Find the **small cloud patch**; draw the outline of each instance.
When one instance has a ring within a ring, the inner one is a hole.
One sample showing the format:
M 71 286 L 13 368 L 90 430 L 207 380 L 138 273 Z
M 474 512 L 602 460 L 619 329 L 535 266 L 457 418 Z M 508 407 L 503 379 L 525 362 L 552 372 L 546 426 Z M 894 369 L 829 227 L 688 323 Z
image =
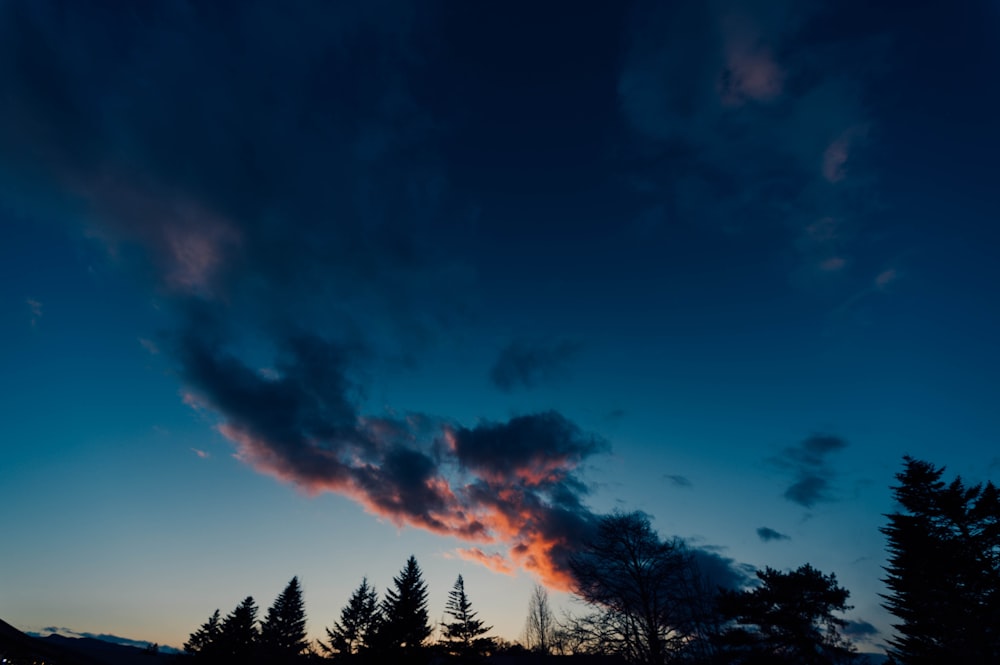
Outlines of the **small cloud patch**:
M 760 527 L 755 530 L 758 536 L 762 542 L 780 541 L 787 540 L 791 540 L 791 537 L 768 527 Z

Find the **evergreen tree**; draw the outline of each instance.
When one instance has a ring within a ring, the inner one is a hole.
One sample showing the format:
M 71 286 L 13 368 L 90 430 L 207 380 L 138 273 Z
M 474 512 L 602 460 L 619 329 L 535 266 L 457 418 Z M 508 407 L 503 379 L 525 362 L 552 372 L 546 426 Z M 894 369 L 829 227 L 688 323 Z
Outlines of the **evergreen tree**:
M 346 606 L 342 609 L 340 618 L 331 629 L 325 629 L 330 643 L 320 645 L 329 653 L 341 656 L 352 656 L 364 654 L 374 647 L 374 640 L 380 624 L 381 617 L 377 594 L 374 588 L 368 584 L 367 578 L 363 578 L 361 585 L 353 592 Z
M 219 646 L 219 637 L 221 633 L 221 625 L 220 612 L 217 608 L 206 622 L 190 635 L 188 641 L 183 645 L 184 651 L 195 656 L 197 660 L 213 661 L 217 659 Z
M 850 609 L 846 602 L 850 592 L 837 585 L 835 574 L 826 575 L 806 564 L 794 571 L 783 573 L 770 568 L 756 573 L 762 584 L 749 591 L 721 590 L 718 601 L 721 618 L 733 624 L 719 637 L 720 662 L 746 664 L 831 665 L 857 662 L 857 652 L 841 632 L 847 623 L 832 613 Z
M 260 635 L 261 652 L 270 663 L 292 663 L 307 649 L 306 630 L 306 621 L 302 591 L 297 577 L 293 577 L 269 609 L 261 626 Z
M 455 621 L 443 623 L 444 633 L 444 640 L 451 653 L 467 661 L 473 661 L 488 655 L 494 645 L 493 639 L 481 637 L 492 630 L 492 626 L 484 626 L 484 622 L 476 618 L 477 613 L 471 609 L 471 604 L 465 591 L 463 577 L 459 575 L 446 603 L 446 613 L 452 617 Z
M 425 642 L 430 635 L 432 630 L 428 620 L 427 599 L 428 593 L 415 557 L 411 555 L 404 568 L 394 580 L 394 587 L 386 592 L 382 610 L 384 620 L 378 634 L 380 646 L 387 648 L 397 656 L 413 659 L 424 653 Z
M 976 664 L 1000 663 L 1000 493 L 992 483 L 966 487 L 959 477 L 947 485 L 942 479 L 945 469 L 907 456 L 904 460 L 904 470 L 895 476 L 900 484 L 892 488 L 901 510 L 888 515 L 888 525 L 880 530 L 887 536 L 889 557 L 885 582 L 889 590 L 883 606 L 901 621 L 895 625 L 897 635 L 889 640 L 893 657 L 900 665 L 918 665 L 947 662 Z
M 229 663 L 244 663 L 253 659 L 256 654 L 259 637 L 257 618 L 258 609 L 253 598 L 248 596 L 224 619 L 220 628 L 219 641 L 219 661 Z

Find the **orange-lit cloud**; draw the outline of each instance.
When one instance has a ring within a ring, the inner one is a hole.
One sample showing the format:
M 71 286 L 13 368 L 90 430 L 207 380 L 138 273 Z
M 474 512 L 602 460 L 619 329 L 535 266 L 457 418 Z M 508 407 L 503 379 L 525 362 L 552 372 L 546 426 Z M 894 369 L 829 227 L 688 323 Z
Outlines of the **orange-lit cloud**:
M 294 485 L 311 495 L 330 491 L 353 499 L 369 512 L 402 527 L 414 527 L 470 543 L 460 554 L 500 572 L 524 569 L 552 588 L 569 589 L 568 558 L 589 535 L 597 517 L 581 503 L 587 488 L 575 475 L 580 462 L 607 446 L 602 440 L 585 433 L 556 412 L 533 414 L 467 428 L 424 416 L 412 415 L 402 418 L 360 416 L 350 397 L 354 389 L 346 371 L 350 360 L 343 348 L 321 339 L 291 341 L 273 375 L 264 376 L 253 366 L 217 349 L 192 340 L 183 361 L 190 388 L 184 395 L 185 403 L 218 415 L 217 430 L 236 446 L 236 457 L 261 472 Z M 485 553 L 483 545 L 506 551 L 506 555 Z

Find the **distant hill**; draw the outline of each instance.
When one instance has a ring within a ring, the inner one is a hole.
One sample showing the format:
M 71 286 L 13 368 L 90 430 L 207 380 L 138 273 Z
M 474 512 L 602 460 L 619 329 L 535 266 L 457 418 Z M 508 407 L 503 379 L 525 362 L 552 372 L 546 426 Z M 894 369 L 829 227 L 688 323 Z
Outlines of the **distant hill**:
M 43 638 L 33 637 L 0 620 L 0 658 L 6 658 L 15 662 L 22 661 L 26 662 L 41 661 L 53 665 L 162 665 L 173 662 L 178 657 L 173 654 L 154 654 L 140 648 L 110 643 L 91 638 L 73 638 L 53 634 Z

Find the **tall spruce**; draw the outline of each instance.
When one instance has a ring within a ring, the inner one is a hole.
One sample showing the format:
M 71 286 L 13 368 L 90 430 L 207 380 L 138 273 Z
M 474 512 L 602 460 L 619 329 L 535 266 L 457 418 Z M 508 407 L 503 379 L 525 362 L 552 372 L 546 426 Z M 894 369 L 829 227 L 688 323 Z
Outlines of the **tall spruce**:
M 259 641 L 257 618 L 258 609 L 253 598 L 249 595 L 229 614 L 225 618 L 220 626 L 219 641 L 219 662 L 234 663 L 244 663 L 253 659 L 256 654 Z
M 184 651 L 192 655 L 198 660 L 209 662 L 214 662 L 218 659 L 219 639 L 221 632 L 221 623 L 220 612 L 217 608 L 206 622 L 190 635 L 188 640 L 183 646 Z
M 375 640 L 381 620 L 381 614 L 376 589 L 368 584 L 367 578 L 363 578 L 362 583 L 352 594 L 346 606 L 342 609 L 339 621 L 335 622 L 333 628 L 325 629 L 329 640 L 327 644 L 321 644 L 323 650 L 335 656 L 346 657 L 362 655 L 372 650 L 375 646 Z
M 494 646 L 494 640 L 482 637 L 491 630 L 493 626 L 485 626 L 483 621 L 476 618 L 478 613 L 472 610 L 470 601 L 465 591 L 463 577 L 459 575 L 446 603 L 446 613 L 455 620 L 443 623 L 445 645 L 451 653 L 466 661 L 475 661 L 488 655 Z
M 301 587 L 297 577 L 293 577 L 268 610 L 261 626 L 260 633 L 261 652 L 267 661 L 273 663 L 293 663 L 307 649 L 306 630 L 306 618 Z
M 889 640 L 891 654 L 900 665 L 921 665 L 935 663 L 1000 663 L 1000 493 L 992 483 L 967 487 L 958 476 L 947 485 L 942 478 L 945 468 L 907 456 L 904 460 L 904 470 L 895 476 L 899 484 L 892 488 L 901 510 L 887 515 L 888 524 L 880 530 L 887 537 L 889 558 L 884 581 L 890 591 L 884 597 L 884 607 L 898 619 L 895 636 Z
M 429 621 L 427 606 L 428 594 L 421 572 L 415 557 L 411 555 L 399 575 L 393 579 L 394 587 L 386 592 L 382 610 L 384 620 L 379 632 L 379 645 L 408 659 L 414 659 L 425 651 L 425 643 L 432 631 Z

